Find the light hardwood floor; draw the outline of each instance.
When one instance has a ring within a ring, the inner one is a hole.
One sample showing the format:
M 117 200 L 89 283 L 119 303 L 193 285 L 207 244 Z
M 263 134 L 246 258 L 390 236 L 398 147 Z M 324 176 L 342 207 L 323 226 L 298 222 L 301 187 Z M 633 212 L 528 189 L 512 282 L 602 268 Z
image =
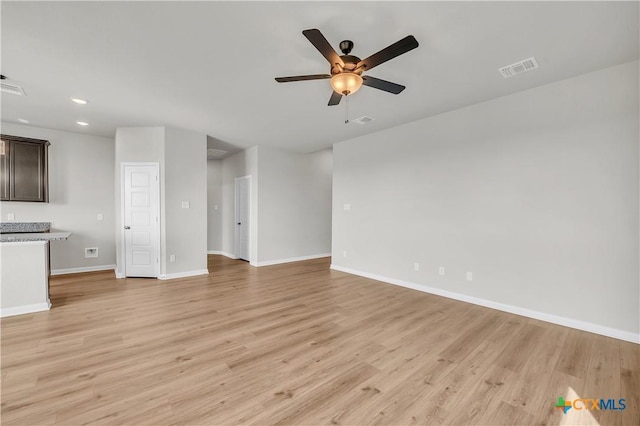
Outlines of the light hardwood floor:
M 166 281 L 146 279 L 115 280 L 112 271 L 52 277 L 51 294 L 54 307 L 51 311 L 2 319 L 2 425 L 85 424 L 437 424 L 564 424 L 577 409 L 565 415 L 553 406 L 559 397 L 626 398 L 626 411 L 585 411 L 581 424 L 593 419 L 603 425 L 639 425 L 640 346 L 329 270 L 328 258 L 255 269 L 243 262 L 210 255 L 210 275 Z

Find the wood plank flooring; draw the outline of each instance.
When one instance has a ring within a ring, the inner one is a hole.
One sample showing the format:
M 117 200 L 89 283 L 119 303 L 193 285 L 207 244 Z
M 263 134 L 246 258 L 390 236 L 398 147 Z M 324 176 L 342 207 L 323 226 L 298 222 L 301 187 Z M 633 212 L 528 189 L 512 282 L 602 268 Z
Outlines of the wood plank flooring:
M 330 270 L 328 258 L 260 268 L 219 256 L 209 256 L 210 275 L 165 281 L 146 279 L 115 280 L 112 271 L 51 277 L 52 311 L 2 319 L 1 425 L 91 424 L 168 425 L 262 424 L 352 424 L 449 424 L 469 425 L 582 424 L 640 425 L 640 346 Z M 587 398 L 626 398 L 626 410 L 570 410 L 566 415 L 554 407 L 559 396 Z

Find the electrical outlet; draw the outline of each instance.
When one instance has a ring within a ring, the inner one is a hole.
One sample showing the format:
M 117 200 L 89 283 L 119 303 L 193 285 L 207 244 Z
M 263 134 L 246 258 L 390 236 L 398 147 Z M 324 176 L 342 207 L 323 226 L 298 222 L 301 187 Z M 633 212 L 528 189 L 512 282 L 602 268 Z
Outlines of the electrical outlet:
M 102 213 L 98 213 L 97 215 L 97 219 L 98 221 L 102 221 L 104 219 L 104 215 Z
M 183 201 L 182 200 L 181 205 L 183 209 L 188 209 L 190 208 L 190 204 L 189 201 Z
M 350 211 L 351 209 L 351 205 L 347 203 L 345 203 L 343 207 L 345 211 Z
M 169 257 L 169 262 L 174 262 L 176 261 L 176 257 L 175 254 L 171 254 Z
M 420 264 L 416 262 L 415 264 L 414 262 L 414 271 L 419 271 L 420 269 Z
M 15 216 L 14 213 L 8 213 L 7 216 L 7 220 L 9 221 L 13 221 L 15 220 Z
M 84 258 L 98 258 L 99 256 L 98 248 L 97 247 L 93 247 L 91 248 L 85 248 Z
M 347 256 L 347 252 L 345 249 L 343 252 L 343 257 L 346 258 Z
M 438 272 L 440 276 L 444 276 L 445 274 L 445 268 L 442 266 L 439 267 L 439 272 Z
M 214 210 L 218 210 L 219 208 L 217 204 L 215 205 L 214 206 Z
M 468 281 L 472 281 L 473 280 L 473 276 L 472 272 L 467 272 L 466 275 L 466 277 Z

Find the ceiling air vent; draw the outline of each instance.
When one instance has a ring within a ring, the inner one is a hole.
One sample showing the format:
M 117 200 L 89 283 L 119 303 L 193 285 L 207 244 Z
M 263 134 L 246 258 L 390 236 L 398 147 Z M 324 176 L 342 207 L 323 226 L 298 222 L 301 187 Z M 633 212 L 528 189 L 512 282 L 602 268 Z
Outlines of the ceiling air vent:
M 207 157 L 210 159 L 219 159 L 225 156 L 228 152 L 223 150 L 217 149 L 207 149 Z
M 352 120 L 349 121 L 360 125 L 364 125 L 374 120 L 373 118 L 366 116 L 365 116 Z
M 22 87 L 9 84 L 3 82 L 1 83 L 0 84 L 0 88 L 2 92 L 21 96 L 25 96 L 26 95 Z
M 516 63 L 503 67 L 498 70 L 504 78 L 508 78 L 513 76 L 519 74 L 533 70 L 539 68 L 534 56 Z

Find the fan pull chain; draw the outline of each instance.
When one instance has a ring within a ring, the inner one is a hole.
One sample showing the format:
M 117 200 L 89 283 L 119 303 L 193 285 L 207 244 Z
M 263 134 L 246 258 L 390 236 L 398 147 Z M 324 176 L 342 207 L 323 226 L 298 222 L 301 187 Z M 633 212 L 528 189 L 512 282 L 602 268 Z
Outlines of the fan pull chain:
M 345 95 L 345 124 L 347 124 L 349 123 L 348 114 L 348 108 L 349 100 L 348 102 L 349 96 L 347 95 Z

